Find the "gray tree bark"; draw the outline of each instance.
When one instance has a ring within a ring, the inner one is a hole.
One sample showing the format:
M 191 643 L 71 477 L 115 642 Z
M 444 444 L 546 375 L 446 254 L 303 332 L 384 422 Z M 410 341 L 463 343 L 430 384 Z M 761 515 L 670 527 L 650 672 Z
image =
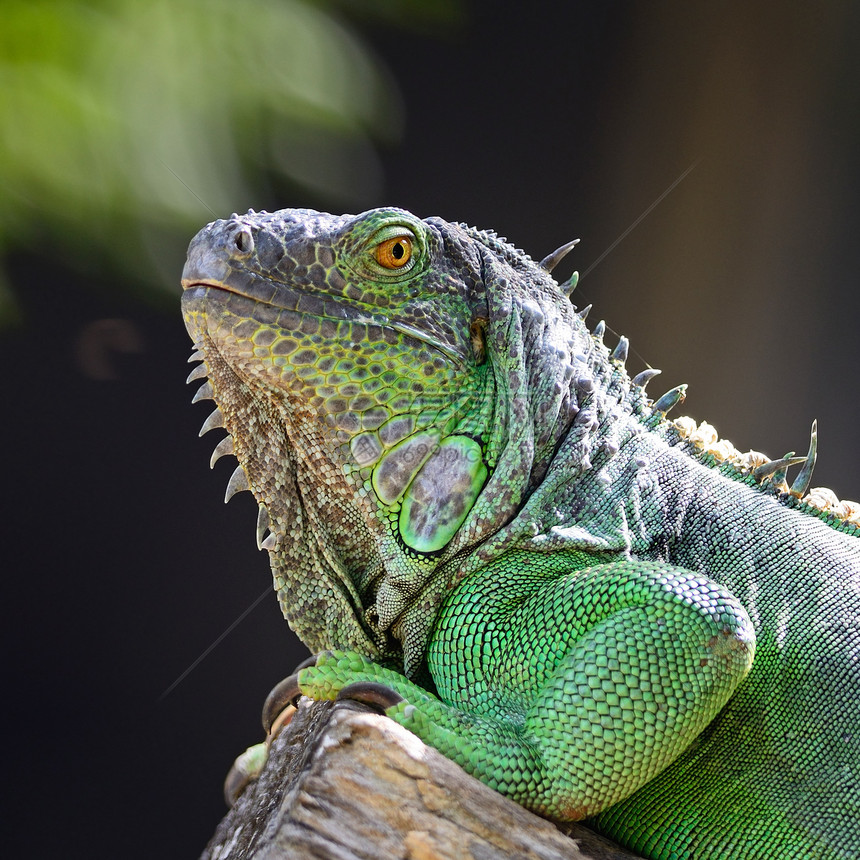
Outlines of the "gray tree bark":
M 557 827 L 490 789 L 396 723 L 355 703 L 311 703 L 304 698 L 297 713 L 271 745 L 268 762 L 259 780 L 248 787 L 218 827 L 200 860 L 452 860 L 639 860 L 635 856 L 580 825 Z

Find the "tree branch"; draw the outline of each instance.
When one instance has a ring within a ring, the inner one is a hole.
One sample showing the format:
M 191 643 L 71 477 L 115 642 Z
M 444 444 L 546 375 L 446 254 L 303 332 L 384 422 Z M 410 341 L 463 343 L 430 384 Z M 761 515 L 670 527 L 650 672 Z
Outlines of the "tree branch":
M 218 827 L 200 860 L 394 860 L 507 860 L 512 857 L 537 860 L 638 860 L 581 825 L 566 825 L 564 831 L 490 789 L 396 723 L 355 703 L 312 703 L 303 699 L 297 714 L 272 745 L 267 764 L 258 782 L 248 787 Z

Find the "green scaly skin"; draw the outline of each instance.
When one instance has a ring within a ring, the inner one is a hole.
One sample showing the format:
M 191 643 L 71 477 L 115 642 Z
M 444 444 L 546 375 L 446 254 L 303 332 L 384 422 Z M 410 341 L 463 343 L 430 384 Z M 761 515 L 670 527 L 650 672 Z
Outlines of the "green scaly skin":
M 259 535 L 269 554 L 279 600 L 288 622 L 313 652 L 327 651 L 298 677 L 303 694 L 330 700 L 355 681 L 382 684 L 403 698 L 385 713 L 497 790 L 543 815 L 568 820 L 590 817 L 594 825 L 647 858 L 846 858 L 860 855 L 860 546 L 856 528 L 779 492 L 785 468 L 763 467 L 764 482 L 697 451 L 661 414 L 680 398 L 677 391 L 653 404 L 625 369 L 626 339 L 611 354 L 546 270 L 493 234 L 391 208 L 335 217 L 305 209 L 249 214 L 211 223 L 192 240 L 183 279 L 185 321 L 203 365 L 191 373 L 219 406 L 203 429 L 224 426 L 230 435 L 215 449 L 240 460 L 227 492 L 250 488 L 260 505 Z

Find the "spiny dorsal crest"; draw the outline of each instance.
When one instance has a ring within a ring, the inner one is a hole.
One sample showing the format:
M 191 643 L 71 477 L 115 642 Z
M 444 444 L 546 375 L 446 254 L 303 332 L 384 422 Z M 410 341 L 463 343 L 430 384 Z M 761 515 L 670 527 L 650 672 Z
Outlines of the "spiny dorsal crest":
M 670 428 L 691 454 L 707 465 L 717 468 L 729 477 L 749 483 L 764 491 L 773 493 L 785 504 L 823 520 L 836 529 L 860 535 L 860 502 L 841 500 L 828 488 L 809 488 L 817 454 L 817 422 L 813 422 L 808 453 L 796 458 L 793 452 L 774 460 L 761 452 L 751 451 L 742 454 L 730 441 L 719 439 L 716 429 L 707 422 L 698 423 L 690 417 L 681 417 L 673 421 L 667 420 L 667 413 L 685 400 L 687 388 L 685 384 L 677 386 L 653 401 L 644 399 L 644 389 L 650 379 L 659 374 L 659 370 L 649 368 L 632 378 L 633 392 L 639 396 L 647 413 L 646 424 L 652 431 L 664 426 Z M 611 357 L 623 366 L 629 347 L 628 340 L 622 336 Z M 605 323 L 601 321 L 594 326 L 591 336 L 596 346 L 604 350 Z M 801 466 L 800 470 L 790 487 L 785 478 L 791 466 Z M 584 319 L 590 306 L 579 314 Z
M 506 237 L 501 237 L 493 230 L 480 230 L 458 221 L 456 225 L 471 237 L 500 255 L 510 264 L 516 266 L 524 263 L 534 263 L 533 259 L 523 250 L 516 247 L 507 241 Z
M 794 452 L 789 452 L 784 457 L 775 460 L 758 451 L 740 452 L 730 441 L 719 439 L 716 429 L 706 421 L 698 423 L 692 418 L 683 415 L 670 424 L 692 452 L 708 463 L 735 473 L 744 479 L 753 481 L 763 489 L 775 491 L 780 499 L 790 505 L 820 518 L 837 528 L 860 534 L 860 503 L 849 500 L 841 500 L 828 488 L 819 487 L 808 489 L 817 452 L 817 422 L 813 422 L 809 451 L 805 457 L 794 457 Z M 786 481 L 786 472 L 791 465 L 801 465 L 800 473 L 790 487 Z

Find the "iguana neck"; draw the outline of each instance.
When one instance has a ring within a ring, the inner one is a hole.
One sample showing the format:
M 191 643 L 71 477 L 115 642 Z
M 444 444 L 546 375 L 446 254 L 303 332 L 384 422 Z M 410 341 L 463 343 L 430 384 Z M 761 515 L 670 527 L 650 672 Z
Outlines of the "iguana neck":
M 434 449 L 473 445 L 494 468 L 508 432 L 506 417 L 499 415 L 496 380 L 492 364 L 482 365 L 464 390 L 454 391 L 440 404 L 412 390 L 404 400 L 410 407 L 394 415 L 374 432 L 349 433 L 342 427 L 333 427 L 320 416 L 309 417 L 305 399 L 295 399 L 261 383 L 259 375 L 244 376 L 234 354 L 229 362 L 220 354 L 216 340 L 203 346 L 210 381 L 222 410 L 220 420 L 231 435 L 233 450 L 261 507 L 270 536 L 266 541 L 282 610 L 294 631 L 314 650 L 351 647 L 385 660 L 395 660 L 402 652 L 401 638 L 407 635 L 396 623 L 406 606 L 415 600 L 436 570 L 468 545 L 467 532 L 461 531 L 437 553 L 415 553 L 392 533 L 389 522 L 381 517 L 375 497 L 366 491 L 367 470 L 362 468 L 362 456 L 377 466 L 381 451 L 398 453 L 398 438 Z M 426 460 L 426 452 L 404 454 Z

